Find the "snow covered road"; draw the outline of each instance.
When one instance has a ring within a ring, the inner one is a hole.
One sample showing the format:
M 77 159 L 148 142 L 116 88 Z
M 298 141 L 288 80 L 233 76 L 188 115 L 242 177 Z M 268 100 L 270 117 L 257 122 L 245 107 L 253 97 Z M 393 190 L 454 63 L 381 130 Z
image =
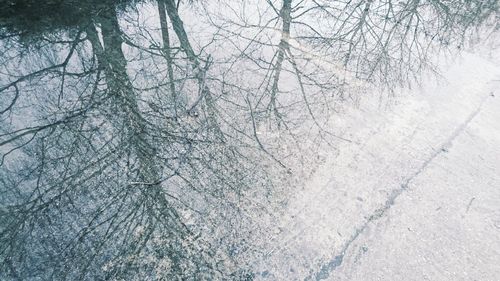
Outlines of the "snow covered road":
M 372 104 L 363 105 L 346 113 L 342 123 L 352 142 L 340 145 L 337 152 L 325 156 L 326 160 L 301 191 L 294 196 L 285 215 L 280 221 L 275 235 L 269 238 L 272 246 L 257 266 L 258 279 L 273 280 L 500 280 L 500 163 L 500 81 L 500 67 L 474 55 L 465 55 L 461 62 L 453 66 L 444 75 L 446 82 L 425 84 L 422 88 L 401 95 L 398 104 L 390 110 L 381 110 Z
M 500 126 L 499 119 L 500 99 L 490 95 L 484 101 L 451 136 L 448 142 L 441 147 L 415 174 L 404 182 L 400 189 L 391 194 L 384 207 L 375 213 L 343 253 L 344 261 L 337 267 L 323 267 L 323 271 L 315 275 L 316 279 L 330 276 L 334 280 L 500 280 Z

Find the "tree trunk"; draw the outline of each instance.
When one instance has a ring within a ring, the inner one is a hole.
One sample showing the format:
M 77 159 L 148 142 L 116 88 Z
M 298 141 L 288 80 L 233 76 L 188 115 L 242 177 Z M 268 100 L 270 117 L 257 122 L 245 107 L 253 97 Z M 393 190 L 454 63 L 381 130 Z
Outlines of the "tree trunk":
M 167 66 L 168 76 L 170 83 L 170 89 L 172 97 L 173 106 L 174 112 L 174 117 L 176 120 L 178 115 L 177 108 L 178 104 L 177 99 L 177 94 L 175 89 L 173 68 L 173 64 L 171 55 L 170 50 L 170 44 L 168 26 L 167 18 L 166 13 L 166 8 L 164 0 L 158 0 L 158 9 L 160 21 L 161 30 L 163 45 L 163 53 L 165 57 L 167 62 Z
M 280 12 L 280 16 L 283 22 L 282 27 L 281 38 L 280 42 L 278 46 L 277 56 L 277 60 L 274 69 L 275 73 L 271 90 L 271 105 L 278 119 L 280 119 L 277 107 L 276 101 L 276 97 L 278 90 L 280 76 L 284 59 L 285 53 L 289 48 L 290 33 L 291 19 L 291 4 L 292 0 L 284 0 L 282 8 Z
M 194 52 L 192 47 L 190 43 L 182 21 L 178 13 L 177 6 L 174 0 L 163 0 L 169 17 L 172 23 L 175 32 L 180 42 L 181 47 L 187 55 L 188 59 L 194 63 L 196 68 L 199 63 Z

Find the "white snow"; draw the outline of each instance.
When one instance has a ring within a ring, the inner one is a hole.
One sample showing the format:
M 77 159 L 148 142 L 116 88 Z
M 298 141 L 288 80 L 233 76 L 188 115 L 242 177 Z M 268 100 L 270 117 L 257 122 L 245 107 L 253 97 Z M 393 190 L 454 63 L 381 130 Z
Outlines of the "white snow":
M 380 108 L 377 95 L 363 99 L 361 104 L 340 115 L 342 127 L 335 130 L 349 133 L 344 136 L 354 141 L 340 143 L 335 151 L 326 156 L 326 161 L 293 197 L 284 215 L 268 239 L 272 247 L 266 250 L 265 258 L 255 262 L 256 278 L 265 280 L 498 280 L 500 276 L 500 184 L 500 81 L 500 65 L 479 56 L 467 53 L 446 70 L 440 82 L 430 78 L 424 80 L 421 87 L 403 92 L 393 98 L 389 108 Z

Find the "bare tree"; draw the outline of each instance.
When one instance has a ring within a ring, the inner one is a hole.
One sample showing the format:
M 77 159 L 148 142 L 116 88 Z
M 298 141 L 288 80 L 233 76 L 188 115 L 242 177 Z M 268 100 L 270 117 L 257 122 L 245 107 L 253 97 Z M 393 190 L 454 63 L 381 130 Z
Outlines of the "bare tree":
M 233 274 L 217 264 L 226 257 L 199 235 L 203 225 L 188 227 L 178 211 L 188 212 L 200 220 L 224 199 L 226 193 L 235 194 L 244 189 L 245 169 L 253 166 L 237 162 L 245 161 L 224 137 L 213 118 L 185 115 L 181 120 L 172 115 L 171 108 L 162 108 L 162 100 L 150 100 L 137 91 L 136 81 L 131 80 L 127 68 L 128 62 L 123 52 L 125 36 L 121 31 L 115 5 L 99 6 L 93 20 L 72 27 L 76 37 L 65 39 L 67 33 L 51 35 L 62 47 L 54 51 L 39 45 L 35 55 L 48 56 L 52 53 L 55 61 L 60 53 L 65 54 L 61 63 L 53 62 L 51 58 L 43 61 L 47 66 L 15 78 L 2 87 L 2 92 L 15 95 L 4 112 L 11 114 L 6 121 L 13 120 L 23 113 L 18 103 L 33 103 L 33 99 L 23 94 L 33 90 L 42 104 L 37 120 L 28 126 L 22 122 L 2 132 L 1 146 L 7 149 L 3 156 L 25 155 L 31 159 L 23 166 L 17 166 L 11 173 L 6 167 L 6 184 L 1 190 L 9 195 L 2 198 L 1 251 L 3 271 L 13 278 L 40 277 L 44 279 L 82 279 L 123 278 L 133 273 L 137 279 L 150 277 L 174 279 L 209 278 L 223 274 Z M 195 79 L 201 89 L 207 88 L 204 78 L 197 73 Z M 38 40 L 57 44 L 43 34 Z M 159 56 L 166 56 L 166 44 Z M 187 56 L 192 64 L 199 59 Z M 172 89 L 175 81 L 169 81 L 168 89 Z M 173 65 L 168 76 L 173 77 Z
M 252 279 L 251 262 L 262 255 L 255 243 L 267 230 L 256 227 L 259 220 L 272 218 L 282 198 L 272 197 L 281 190 L 275 183 L 289 180 L 291 171 L 287 164 L 301 146 L 299 127 L 329 141 L 351 141 L 327 130 L 325 124 L 335 110 L 335 103 L 357 83 L 371 83 L 390 87 L 408 81 L 428 65 L 430 56 L 437 51 L 455 49 L 461 46 L 469 31 L 493 15 L 498 7 L 497 1 L 381 0 L 338 1 L 256 0 L 252 2 L 222 1 L 217 2 L 160 0 L 154 1 L 87 1 L 83 3 L 62 0 L 40 1 L 7 1 L 6 9 L 0 12 L 0 65 L 0 259 L 0 278 L 10 280 L 42 279 L 47 280 L 145 279 L 174 280 Z M 138 20 L 144 11 L 154 11 L 155 21 L 144 23 Z M 193 26 L 196 22 L 207 29 L 203 38 Z M 182 17 L 189 13 L 197 15 L 196 19 Z

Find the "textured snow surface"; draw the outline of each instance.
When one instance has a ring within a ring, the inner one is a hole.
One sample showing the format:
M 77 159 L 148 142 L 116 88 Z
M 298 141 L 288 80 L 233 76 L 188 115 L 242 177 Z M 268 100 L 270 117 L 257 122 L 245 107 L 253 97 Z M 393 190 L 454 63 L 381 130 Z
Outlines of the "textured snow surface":
M 342 116 L 340 131 L 349 132 L 344 137 L 353 140 L 339 145 L 337 151 L 323 156 L 327 159 L 306 184 L 293 197 L 275 232 L 267 238 L 271 244 L 263 260 L 256 262 L 257 279 L 268 280 L 500 280 L 500 65 L 475 55 L 465 54 L 459 61 L 448 67 L 441 81 L 425 80 L 422 86 L 394 97 L 390 107 L 381 109 L 377 98 L 367 99 L 357 107 L 348 110 Z

